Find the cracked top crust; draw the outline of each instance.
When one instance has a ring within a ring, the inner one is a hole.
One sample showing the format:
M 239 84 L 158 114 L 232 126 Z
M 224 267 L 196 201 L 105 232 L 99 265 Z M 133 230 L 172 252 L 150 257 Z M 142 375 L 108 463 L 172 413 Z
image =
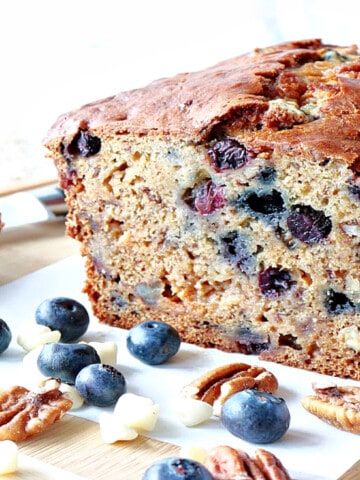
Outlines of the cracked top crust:
M 359 161 L 358 134 L 360 127 L 360 81 L 359 77 L 360 65 L 357 47 L 338 47 L 322 44 L 320 39 L 286 43 L 254 51 L 220 63 L 202 71 L 179 74 L 173 77 L 157 80 L 145 87 L 122 93 L 84 106 L 77 110 L 60 116 L 49 132 L 45 142 L 48 147 L 56 150 L 65 139 L 69 139 L 81 129 L 95 132 L 99 135 L 115 134 L 154 135 L 179 137 L 196 142 L 207 141 L 221 132 L 230 134 L 235 130 L 245 129 L 249 142 L 255 150 L 270 149 L 280 149 L 284 152 L 296 149 L 308 152 L 316 157 L 333 156 L 351 163 Z M 279 111 L 269 108 L 269 102 L 280 99 L 288 103 L 279 118 Z M 305 120 L 301 120 L 290 111 L 294 102 Z M 316 100 L 316 112 L 309 111 L 312 101 L 310 97 Z M 334 52 L 338 57 L 330 59 L 325 52 Z

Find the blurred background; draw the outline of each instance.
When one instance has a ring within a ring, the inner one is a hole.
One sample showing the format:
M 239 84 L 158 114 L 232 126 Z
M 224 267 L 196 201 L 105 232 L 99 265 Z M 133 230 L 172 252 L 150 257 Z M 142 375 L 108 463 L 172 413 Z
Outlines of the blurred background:
M 91 101 L 128 89 L 139 87 L 157 78 L 185 71 L 196 70 L 255 48 L 289 40 L 318 37 L 329 43 L 347 45 L 359 42 L 359 1 L 345 0 L 336 3 L 325 0 L 255 0 L 248 1 L 234 0 L 28 0 L 3 0 L 0 4 L 0 50 L 1 54 L 0 93 L 0 159 L 1 165 L 0 192 L 11 186 L 43 182 L 56 177 L 54 166 L 44 155 L 42 139 L 59 114 Z

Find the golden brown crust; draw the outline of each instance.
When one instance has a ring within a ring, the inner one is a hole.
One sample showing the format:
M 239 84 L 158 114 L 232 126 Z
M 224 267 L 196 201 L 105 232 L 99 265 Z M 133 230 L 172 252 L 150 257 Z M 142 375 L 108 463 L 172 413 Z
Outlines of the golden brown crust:
M 207 137 L 215 127 L 234 118 L 249 115 L 255 118 L 267 109 L 267 101 L 272 98 L 272 90 L 277 79 L 283 71 L 303 63 L 320 59 L 320 54 L 327 46 L 321 44 L 320 39 L 286 43 L 265 49 L 258 49 L 250 53 L 220 63 L 203 71 L 179 74 L 171 78 L 158 80 L 143 88 L 122 93 L 84 106 L 80 109 L 61 116 L 48 133 L 47 144 L 51 144 L 59 138 L 74 134 L 80 129 L 95 130 L 110 129 L 121 134 L 146 134 L 179 136 L 199 141 Z M 348 97 L 350 92 L 359 90 L 348 81 L 343 92 Z M 343 93 L 335 101 L 337 105 L 342 103 Z M 358 102 L 358 94 L 354 94 L 354 99 Z M 296 138 L 290 141 L 297 142 Z

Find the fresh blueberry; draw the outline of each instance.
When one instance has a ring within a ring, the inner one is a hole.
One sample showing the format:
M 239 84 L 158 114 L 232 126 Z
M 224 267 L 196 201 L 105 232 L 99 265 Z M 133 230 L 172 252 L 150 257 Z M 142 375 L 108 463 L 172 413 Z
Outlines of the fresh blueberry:
M 10 329 L 6 322 L 4 320 L 0 319 L 0 354 L 4 352 L 9 346 L 12 338 L 12 334 Z
M 100 358 L 96 351 L 92 346 L 85 344 L 68 344 L 58 342 L 60 343 L 48 343 L 43 346 L 37 360 L 37 364 L 39 369 L 43 375 L 60 379 L 63 383 L 74 384 L 77 375 L 85 366 L 96 363 L 100 363 Z
M 330 218 L 326 216 L 324 212 L 320 210 L 316 210 L 309 205 L 303 205 L 299 204 L 294 206 L 290 214 L 287 219 L 287 225 L 292 235 L 296 238 L 307 244 L 313 244 L 318 243 L 326 238 L 330 233 L 332 229 L 332 223 Z
M 285 434 L 289 427 L 290 421 L 290 414 L 284 399 L 276 397 L 270 393 L 260 391 L 251 389 L 247 389 L 233 395 L 225 401 L 221 411 L 221 420 L 225 427 L 234 435 L 246 441 L 253 443 L 264 444 L 274 442 L 279 439 Z
M 83 368 L 77 375 L 75 381 L 75 388 L 88 404 L 101 407 L 105 407 L 114 405 L 120 396 L 126 392 L 126 380 L 122 373 L 118 371 L 115 367 L 109 365 L 97 363 L 98 364 L 91 364 Z
M 213 480 L 213 477 L 207 469 L 197 461 L 176 457 L 172 457 L 158 460 L 146 470 L 141 480 Z
M 162 364 L 176 354 L 180 347 L 180 337 L 177 331 L 171 326 L 164 322 L 152 320 L 141 323 L 131 328 L 128 333 L 127 342 L 127 348 L 132 355 L 144 363 L 151 365 Z
M 77 340 L 79 338 L 87 331 L 89 323 L 89 314 L 83 305 L 77 301 L 73 299 L 65 297 L 57 297 L 44 300 L 37 308 L 35 314 L 36 323 L 47 326 L 52 330 L 59 330 L 61 333 L 61 342 L 69 342 Z

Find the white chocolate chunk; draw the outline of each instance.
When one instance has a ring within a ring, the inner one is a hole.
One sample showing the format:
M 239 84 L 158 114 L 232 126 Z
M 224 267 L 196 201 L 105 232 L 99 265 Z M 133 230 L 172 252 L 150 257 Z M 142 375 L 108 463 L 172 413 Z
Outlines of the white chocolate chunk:
M 360 237 L 360 226 L 359 224 L 347 223 L 343 223 L 341 226 L 345 234 L 352 237 Z
M 102 412 L 99 417 L 100 433 L 102 440 L 106 443 L 114 443 L 118 441 L 127 441 L 135 439 L 138 435 L 138 433 L 135 429 L 131 428 L 120 421 L 113 414 L 106 412 Z
M 172 409 L 174 413 L 177 417 L 184 425 L 189 427 L 197 425 L 202 423 L 209 419 L 213 414 L 213 407 L 207 403 L 202 401 L 191 398 L 180 397 L 172 402 Z
M 77 392 L 76 388 L 70 385 L 63 383 L 62 382 L 60 386 L 60 390 L 64 395 L 64 396 L 72 401 L 72 406 L 70 410 L 74 410 L 78 409 L 84 404 L 84 400 L 82 396 Z
M 180 449 L 179 456 L 182 458 L 187 458 L 193 460 L 194 460 L 200 463 L 204 463 L 205 459 L 206 458 L 208 454 L 207 450 L 201 447 L 193 445 L 188 445 L 190 446 L 185 446 Z
M 139 395 L 131 393 L 126 393 L 121 395 L 117 401 L 114 408 L 114 414 L 121 413 L 122 411 L 133 407 L 134 404 L 138 409 L 144 406 L 153 405 L 154 403 L 152 399 Z
M 159 413 L 159 405 L 155 404 L 147 407 L 144 407 L 143 411 L 138 411 L 132 410 L 131 413 L 127 412 L 128 413 L 126 422 L 128 426 L 135 429 L 139 432 L 148 432 L 152 431 L 155 427 L 158 419 Z
M 43 325 L 39 325 L 35 323 L 29 323 L 21 327 L 17 336 L 17 341 L 18 345 L 22 347 L 26 351 L 30 351 L 40 345 L 44 345 L 46 343 L 55 343 L 59 342 L 61 335 L 60 331 L 52 330 L 48 327 Z
M 154 429 L 158 419 L 160 409 L 158 404 L 156 404 L 149 398 L 129 393 L 124 393 L 118 400 L 114 408 L 114 416 L 127 426 L 134 429 L 139 432 L 149 432 Z
M 8 440 L 3 440 L 5 441 L 0 441 L 0 475 L 10 474 L 8 473 L 16 472 L 18 467 L 18 448 L 16 443 L 12 441 Z
M 360 352 L 360 332 L 357 326 L 348 326 L 350 327 L 345 327 L 339 332 L 342 339 L 345 343 L 347 347 L 355 351 L 356 352 Z
M 100 362 L 108 365 L 115 366 L 117 362 L 117 345 L 113 342 L 110 341 L 106 342 L 91 342 L 87 343 L 94 348 L 98 354 L 100 358 Z

